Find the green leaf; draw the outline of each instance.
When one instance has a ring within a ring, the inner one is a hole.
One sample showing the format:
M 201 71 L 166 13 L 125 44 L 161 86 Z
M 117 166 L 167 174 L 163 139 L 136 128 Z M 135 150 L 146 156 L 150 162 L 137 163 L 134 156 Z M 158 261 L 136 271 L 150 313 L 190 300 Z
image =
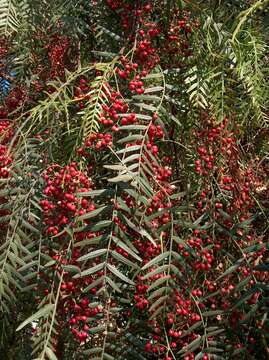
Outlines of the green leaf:
M 130 284 L 131 285 L 135 285 L 135 283 L 123 274 L 112 265 L 111 264 L 107 264 L 107 268 L 116 276 L 125 282 Z
M 141 154 L 133 154 L 129 156 L 128 157 L 123 159 L 122 162 L 124 164 L 125 164 L 134 160 L 135 160 L 139 159 L 140 162 L 140 155 Z
M 163 266 L 159 266 L 155 269 L 143 276 L 143 280 L 145 280 L 155 275 L 165 271 L 168 270 L 169 266 L 170 265 L 161 265 Z
M 230 267 L 220 276 L 215 280 L 217 281 L 222 278 L 232 273 L 237 270 L 237 268 L 241 265 L 244 260 L 243 259 L 239 261 L 235 264 Z
M 110 182 L 128 182 L 132 180 L 133 180 L 133 179 L 135 175 L 126 174 L 122 175 L 119 175 L 113 178 L 107 180 Z
M 74 273 L 72 274 L 80 273 L 80 271 L 81 271 L 79 267 L 74 265 L 62 265 L 62 267 L 64 270 L 65 271 L 69 273 Z
M 208 317 L 218 315 L 220 315 L 224 313 L 224 311 L 220 310 L 213 310 L 211 311 L 207 311 L 202 313 L 203 318 L 204 317 Z
M 82 353 L 86 355 L 92 355 L 103 351 L 103 348 L 99 347 L 94 347 L 94 348 L 86 350 L 85 349 Z
M 52 350 L 48 347 L 46 347 L 45 353 L 46 353 L 49 359 L 50 360 L 58 360 L 56 356 Z
M 147 292 L 149 292 L 156 288 L 157 287 L 161 285 L 165 282 L 171 278 L 171 276 L 170 275 L 166 275 L 164 276 L 163 276 L 153 282 L 147 290 Z
M 103 206 L 99 208 L 82 215 L 77 218 L 77 221 L 81 221 L 91 218 L 95 217 L 103 212 L 107 212 L 108 211 L 113 207 L 109 206 Z
M 208 336 L 212 337 L 210 336 L 215 336 L 219 334 L 224 332 L 226 330 L 224 329 L 219 329 L 212 331 L 208 330 L 210 329 L 208 327 L 207 332 Z
M 181 351 L 178 352 L 178 354 L 186 354 L 186 352 L 191 352 L 198 348 L 200 345 L 203 339 L 203 336 L 197 336 L 199 337 L 194 340 L 189 344 L 183 347 Z
M 107 353 L 104 353 L 104 356 L 103 356 L 105 360 L 115 360 L 115 358 Z
M 190 327 L 185 331 L 183 332 L 181 337 L 185 337 L 186 336 L 192 332 L 197 329 L 202 325 L 204 324 L 202 323 L 204 322 L 201 321 L 197 322 Z
M 161 297 L 156 300 L 151 306 L 149 310 L 150 312 L 160 305 L 168 299 L 168 295 L 165 295 Z
M 144 265 L 141 270 L 145 270 L 150 267 L 157 264 L 161 261 L 168 257 L 169 257 L 170 253 L 168 250 L 167 252 L 165 252 L 157 256 Z
M 92 334 L 94 334 L 102 332 L 106 329 L 106 326 L 105 325 L 102 325 L 98 326 L 90 328 L 89 332 Z
M 75 274 L 77 275 L 73 276 L 73 278 L 78 278 L 90 275 L 99 271 L 104 268 L 104 263 L 100 263 L 102 264 L 98 264 L 88 269 L 83 271 L 79 274 Z
M 103 189 L 101 190 L 95 190 L 87 192 L 81 192 L 77 193 L 77 197 L 96 197 L 101 196 L 99 197 L 108 196 L 113 196 L 115 192 L 114 189 Z
M 89 253 L 84 255 L 77 259 L 77 261 L 86 261 L 86 260 L 98 257 L 106 253 L 107 253 L 108 250 L 106 249 L 100 249 L 90 252 Z
M 148 295 L 148 300 L 150 301 L 156 297 L 158 297 L 162 295 L 166 290 L 167 290 L 169 289 L 165 286 L 164 286 L 160 288 L 151 293 L 149 297 Z
M 112 223 L 112 221 L 110 220 L 102 220 L 104 221 L 100 221 L 96 223 L 93 223 L 87 226 L 84 230 L 87 228 L 88 229 L 92 231 L 93 232 L 101 230 L 104 228 L 105 228 L 111 225 Z
M 139 231 L 138 231 L 140 235 L 143 235 L 141 236 L 146 237 L 156 248 L 157 244 L 156 243 L 150 234 L 144 229 L 139 229 Z
M 164 90 L 165 89 L 161 86 L 156 86 L 154 87 L 153 87 L 145 89 L 145 92 L 143 93 L 147 94 L 155 92 L 159 92 Z
M 99 277 L 84 289 L 83 292 L 86 293 L 91 289 L 94 288 L 103 282 L 105 278 L 104 276 L 101 276 Z
M 127 143 L 135 141 L 144 139 L 144 135 L 138 134 L 134 134 L 136 135 L 130 135 L 119 140 L 118 141 L 119 144 L 123 143 Z
M 142 262 L 142 259 L 131 249 L 124 243 L 120 240 L 114 237 L 112 237 L 112 238 L 116 245 L 120 247 L 130 255 L 140 262 Z
M 121 125 L 120 130 L 146 130 L 147 128 L 147 126 L 143 125 L 128 125 L 124 126 L 122 126 Z
M 139 266 L 136 264 L 132 262 L 132 261 L 120 254 L 116 251 L 112 250 L 111 253 L 112 256 L 117 260 L 131 267 L 132 268 L 139 269 Z
M 17 331 L 19 331 L 20 330 L 33 321 L 46 316 L 51 312 L 55 305 L 53 304 L 48 304 L 46 305 L 38 311 L 23 322 L 16 330 Z
M 112 288 L 117 292 L 121 293 L 121 291 L 119 287 L 117 285 L 111 278 L 107 277 L 105 277 L 105 279 Z
M 122 171 L 126 170 L 126 167 L 125 166 L 120 164 L 115 164 L 117 165 L 103 165 L 104 168 L 117 171 Z
M 136 151 L 141 149 L 141 145 L 135 145 L 126 147 L 125 148 L 118 151 L 117 152 L 118 156 L 120 154 L 124 154 L 129 152 Z

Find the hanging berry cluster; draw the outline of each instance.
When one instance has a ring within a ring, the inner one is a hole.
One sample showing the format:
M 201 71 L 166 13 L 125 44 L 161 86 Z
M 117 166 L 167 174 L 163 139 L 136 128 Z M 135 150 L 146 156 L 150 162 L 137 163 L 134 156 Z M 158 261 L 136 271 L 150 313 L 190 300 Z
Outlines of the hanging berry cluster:
M 55 35 L 50 38 L 50 43 L 46 46 L 48 51 L 48 56 L 50 63 L 50 78 L 52 78 L 63 77 L 65 73 L 65 58 L 67 50 L 69 47 L 69 38 L 66 36 Z
M 86 192 L 90 190 L 92 185 L 86 174 L 79 171 L 76 163 L 73 163 L 61 169 L 58 165 L 51 165 L 44 173 L 43 177 L 47 184 L 43 192 L 46 198 L 40 201 L 43 211 L 43 222 L 46 227 L 45 232 L 48 236 L 55 236 L 61 233 L 67 225 L 73 225 L 76 217 L 84 214 L 85 212 L 94 210 L 94 204 L 89 204 L 86 199 L 80 199 L 76 196 L 78 192 Z M 61 236 L 57 239 L 61 240 Z M 63 239 L 65 234 L 62 234 Z
M 10 167 L 12 166 L 12 162 L 13 158 L 10 152 L 9 145 L 11 140 L 13 136 L 13 128 L 12 128 L 9 120 L 5 119 L 1 119 L 0 122 L 0 174 L 0 178 L 4 180 L 10 176 Z M 0 196 L 0 204 L 4 206 L 0 210 L 0 217 L 5 217 L 9 214 L 9 210 L 5 209 L 4 205 L 7 200 L 4 196 Z M 1 222 L 1 230 L 6 229 L 6 222 Z M 5 112 L 2 111 L 1 115 L 5 115 Z M 2 188 L 5 186 L 1 186 Z

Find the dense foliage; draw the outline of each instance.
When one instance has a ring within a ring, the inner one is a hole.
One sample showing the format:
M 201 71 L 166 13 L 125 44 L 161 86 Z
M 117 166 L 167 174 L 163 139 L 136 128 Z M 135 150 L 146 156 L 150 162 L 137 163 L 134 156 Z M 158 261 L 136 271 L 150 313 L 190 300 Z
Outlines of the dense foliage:
M 0 0 L 0 93 L 0 357 L 4 360 L 71 360 L 150 360 L 269 359 L 269 347 L 268 178 L 269 169 L 268 86 L 268 0 L 150 0 L 54 0 Z

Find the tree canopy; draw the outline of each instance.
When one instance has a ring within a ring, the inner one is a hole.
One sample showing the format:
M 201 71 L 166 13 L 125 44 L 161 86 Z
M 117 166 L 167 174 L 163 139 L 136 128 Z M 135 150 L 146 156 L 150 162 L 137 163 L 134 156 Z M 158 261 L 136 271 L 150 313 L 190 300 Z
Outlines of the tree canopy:
M 269 359 L 268 216 L 269 129 L 268 124 L 268 48 L 269 0 L 75 0 L 0 0 L 0 316 L 0 357 L 4 360 L 174 360 Z

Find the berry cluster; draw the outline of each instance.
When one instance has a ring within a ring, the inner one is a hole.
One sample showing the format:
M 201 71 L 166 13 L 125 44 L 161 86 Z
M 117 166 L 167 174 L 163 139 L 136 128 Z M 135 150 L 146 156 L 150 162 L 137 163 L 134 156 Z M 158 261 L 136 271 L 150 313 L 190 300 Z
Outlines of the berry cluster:
M 69 47 L 70 41 L 68 37 L 66 36 L 55 35 L 50 37 L 50 42 L 46 47 L 48 52 L 48 56 L 50 63 L 50 77 L 52 78 L 63 77 L 65 73 L 65 55 Z
M 0 178 L 4 180 L 10 176 L 10 167 L 12 166 L 12 162 L 13 158 L 9 148 L 10 146 L 10 142 L 13 136 L 14 131 L 9 120 L 3 118 L 0 122 Z M 5 209 L 4 206 L 7 200 L 5 197 L 1 196 L 0 201 L 1 208 L 0 213 L 0 217 L 4 217 L 8 215 L 9 210 Z M 6 227 L 6 223 L 2 221 L 0 229 L 4 231 Z M 4 111 L 1 111 L 0 117 L 4 117 L 8 114 Z
M 93 276 L 88 276 L 82 279 L 78 278 L 74 279 L 72 272 L 66 270 L 67 267 L 80 269 L 80 264 L 78 260 L 81 255 L 80 250 L 76 249 L 70 253 L 67 249 L 63 249 L 55 254 L 55 250 L 51 250 L 43 246 L 43 251 L 46 251 L 54 261 L 54 265 L 49 269 L 44 269 L 39 275 L 38 286 L 34 287 L 35 294 L 35 298 L 38 304 L 45 297 L 49 296 L 52 289 L 54 274 L 57 273 L 59 277 L 62 275 L 62 281 L 60 287 L 60 293 L 58 306 L 58 310 L 59 331 L 67 325 L 74 337 L 74 339 L 80 343 L 84 343 L 89 340 L 90 335 L 89 330 L 98 325 L 98 320 L 102 313 L 102 305 L 95 305 L 97 289 L 103 284 L 101 283 L 92 286 L 97 279 L 101 277 L 104 273 L 100 272 Z M 86 286 L 88 289 L 87 295 L 81 292 Z M 54 341 L 57 343 L 57 339 Z
M 92 186 L 91 182 L 85 173 L 78 170 L 78 165 L 74 162 L 62 168 L 57 165 L 51 165 L 45 172 L 43 176 L 46 184 L 43 194 L 47 197 L 39 202 L 43 210 L 43 222 L 46 227 L 45 231 L 48 236 L 55 236 L 61 233 L 67 225 L 73 225 L 76 217 L 82 215 L 86 212 L 94 210 L 94 205 L 85 198 L 81 199 L 77 197 L 77 192 L 86 192 L 91 190 Z M 62 233 L 61 239 L 64 235 Z
M 0 121 L 0 135 L 1 139 L 0 152 L 0 177 L 2 178 L 6 178 L 9 176 L 9 172 L 10 172 L 9 166 L 12 162 L 12 157 L 9 153 L 9 150 L 8 139 L 9 141 L 13 134 L 13 130 L 10 126 L 10 125 L 9 121 Z
M 4 109 L 2 109 L 8 113 L 13 112 L 29 100 L 26 88 L 23 86 L 17 86 L 13 88 L 5 99 L 4 105 Z

